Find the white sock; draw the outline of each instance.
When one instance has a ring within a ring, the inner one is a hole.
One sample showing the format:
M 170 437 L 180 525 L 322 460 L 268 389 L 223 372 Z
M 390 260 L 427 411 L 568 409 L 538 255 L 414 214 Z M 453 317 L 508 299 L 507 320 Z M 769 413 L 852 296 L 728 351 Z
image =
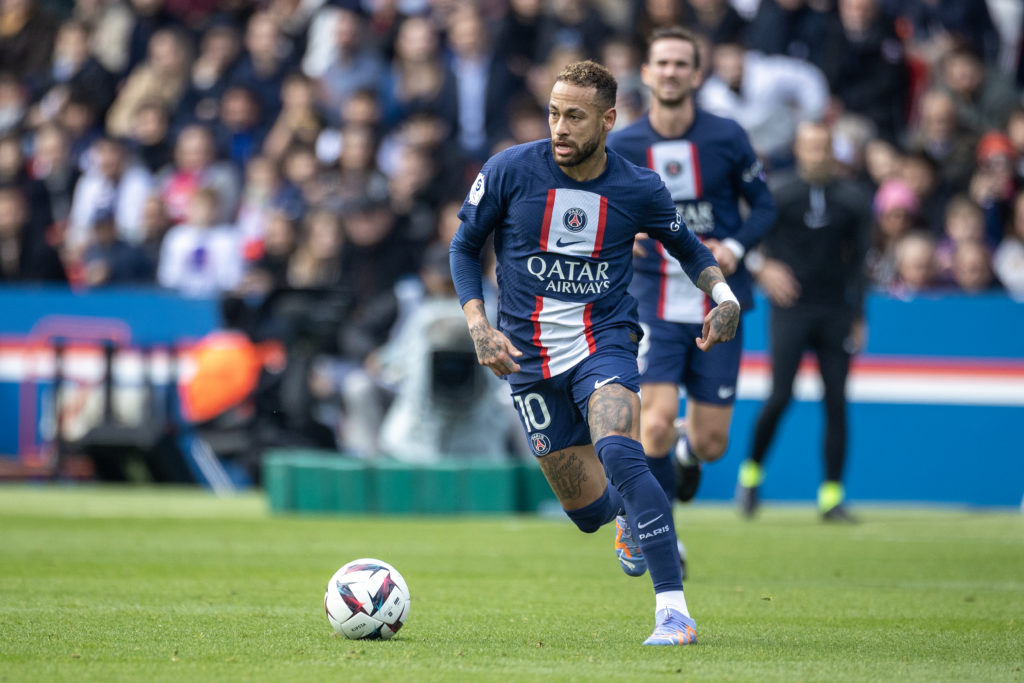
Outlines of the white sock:
M 668 591 L 656 593 L 656 613 L 664 609 L 669 608 L 673 609 L 683 614 L 684 616 L 689 617 L 689 614 L 683 590 L 677 591 Z

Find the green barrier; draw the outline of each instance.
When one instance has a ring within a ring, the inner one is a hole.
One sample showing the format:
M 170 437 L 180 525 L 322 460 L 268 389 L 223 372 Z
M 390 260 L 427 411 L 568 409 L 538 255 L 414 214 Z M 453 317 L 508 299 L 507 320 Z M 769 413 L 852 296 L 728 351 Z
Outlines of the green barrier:
M 263 462 L 263 483 L 271 510 L 278 512 L 409 515 L 502 514 L 520 512 L 535 513 L 547 501 L 555 499 L 536 462 L 491 462 L 453 459 L 427 465 L 415 465 L 384 459 L 365 461 L 333 452 L 304 450 L 288 451 L 281 450 L 267 453 Z

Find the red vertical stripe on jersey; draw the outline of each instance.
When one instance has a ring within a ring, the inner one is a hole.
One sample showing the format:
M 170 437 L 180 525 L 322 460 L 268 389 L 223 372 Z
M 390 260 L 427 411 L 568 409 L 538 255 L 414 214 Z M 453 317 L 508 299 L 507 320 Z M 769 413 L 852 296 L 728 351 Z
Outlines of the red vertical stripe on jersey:
M 660 277 L 659 281 L 658 310 L 657 317 L 662 320 L 665 319 L 665 311 L 667 295 L 667 290 L 669 281 L 667 257 L 663 246 L 659 241 L 656 245 L 660 257 L 659 268 Z
M 534 332 L 532 340 L 534 346 L 538 348 L 542 364 L 542 375 L 545 379 L 550 378 L 551 374 L 549 365 L 550 361 L 549 352 L 541 343 L 541 328 L 540 317 L 543 307 L 543 296 L 535 296 L 535 308 L 530 318 L 533 323 L 534 328 Z M 551 203 L 550 198 L 553 194 L 549 195 L 548 212 L 548 216 L 550 216 Z
M 547 196 L 546 206 L 540 236 L 540 246 L 542 250 L 547 251 L 550 227 L 556 193 L 556 189 L 550 189 Z
M 592 354 L 596 352 L 596 342 L 593 335 L 591 318 L 593 303 L 589 303 L 585 305 L 583 318 L 584 326 L 584 333 L 588 344 L 589 352 Z
M 592 258 L 597 258 L 602 248 L 606 222 L 607 204 L 607 197 L 601 196 L 600 201 L 599 220 L 594 242 L 594 248 L 591 255 Z
M 702 197 L 702 184 L 699 159 L 697 145 L 691 143 L 690 147 L 694 182 L 694 189 L 695 197 L 698 198 Z
M 646 151 L 646 155 L 647 167 L 653 170 L 654 169 L 653 154 L 653 147 L 648 147 Z

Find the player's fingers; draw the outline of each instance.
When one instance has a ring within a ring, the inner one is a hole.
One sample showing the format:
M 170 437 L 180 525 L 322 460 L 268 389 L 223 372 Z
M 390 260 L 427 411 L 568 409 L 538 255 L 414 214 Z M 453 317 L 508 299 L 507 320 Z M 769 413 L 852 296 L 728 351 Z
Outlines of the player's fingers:
M 522 352 L 512 345 L 510 341 L 509 342 L 506 337 L 505 343 L 506 349 L 510 356 L 518 357 L 522 356 Z

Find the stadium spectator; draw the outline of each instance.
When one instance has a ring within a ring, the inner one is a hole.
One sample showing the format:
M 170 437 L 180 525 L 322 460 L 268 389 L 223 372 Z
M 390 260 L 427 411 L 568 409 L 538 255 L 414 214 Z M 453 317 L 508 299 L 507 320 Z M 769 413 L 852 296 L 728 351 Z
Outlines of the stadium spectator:
M 1016 107 L 1010 114 L 1006 129 L 1007 138 L 1010 142 L 1013 150 L 1013 155 L 1016 160 L 1015 167 L 1015 179 L 1017 187 L 1024 187 L 1024 102 L 1020 106 Z
M 133 20 L 128 36 L 128 40 L 126 48 L 127 62 L 122 74 L 129 73 L 145 60 L 151 49 L 151 40 L 157 32 L 167 29 L 180 29 L 180 25 L 177 20 L 166 8 L 166 0 L 130 0 Z
M 244 38 L 244 49 L 241 57 L 231 73 L 230 83 L 243 86 L 252 91 L 259 103 L 261 111 L 268 121 L 274 120 L 281 108 L 280 92 L 285 77 L 294 67 L 292 60 L 296 56 L 291 53 L 272 14 L 266 11 L 258 11 L 249 18 Z
M 261 116 L 260 105 L 253 92 L 244 86 L 232 85 L 227 88 L 220 100 L 219 115 L 211 127 L 216 142 L 218 158 L 233 162 L 238 169 L 243 169 L 248 160 L 262 149 L 267 130 L 264 117 Z
M 804 123 L 798 131 L 795 149 L 799 177 L 776 191 L 780 219 L 764 241 L 765 258 L 756 277 L 771 301 L 771 392 L 758 417 L 748 458 L 740 467 L 737 492 L 741 513 L 751 518 L 760 505 L 759 492 L 764 476 L 764 464 L 781 418 L 792 397 L 794 380 L 805 351 L 814 351 L 824 386 L 825 425 L 823 482 L 818 491 L 818 509 L 824 521 L 854 522 L 844 505 L 843 477 L 847 452 L 846 381 L 852 355 L 862 349 L 865 339 L 864 299 L 865 289 L 864 266 L 871 218 L 859 188 L 850 181 L 835 178 L 830 130 L 822 124 Z
M 80 176 L 80 170 L 71 157 L 70 142 L 66 133 L 58 124 L 44 124 L 35 131 L 33 153 L 29 163 L 29 172 L 32 178 L 41 183 L 46 190 L 52 221 L 63 224 L 69 216 L 74 189 Z
M 295 251 L 297 240 L 297 222 L 296 217 L 281 209 L 272 209 L 267 218 L 259 253 L 248 258 L 244 275 L 237 289 L 241 294 L 263 296 L 273 291 L 287 286 L 289 263 Z
M 999 284 L 996 280 L 992 268 L 990 250 L 981 242 L 965 242 L 957 245 L 953 255 L 953 278 L 955 286 L 965 293 L 974 294 L 993 291 L 999 288 Z
M 961 194 L 953 197 L 947 205 L 943 223 L 943 232 L 935 251 L 937 273 L 943 282 L 949 283 L 953 281 L 954 255 L 959 245 L 967 242 L 986 243 L 985 217 L 983 211 L 968 196 Z
M 756 13 L 747 30 L 747 46 L 751 49 L 770 55 L 780 54 L 811 62 L 821 67 L 823 63 L 822 51 L 829 14 L 819 9 L 815 3 L 804 0 L 761 0 Z
M 712 46 L 728 42 L 744 42 L 746 35 L 747 23 L 727 0 L 685 0 L 689 10 L 689 19 L 685 23 L 696 33 L 707 39 Z
M 241 53 L 241 38 L 236 27 L 228 23 L 218 22 L 211 26 L 202 34 L 199 44 L 198 54 L 191 66 L 187 89 L 177 117 L 182 124 L 199 122 L 208 124 L 214 121 L 220 108 L 218 101 L 231 82 L 235 68 Z
M 921 56 L 928 63 L 935 63 L 944 51 L 953 45 L 964 44 L 970 47 L 978 54 L 984 54 L 986 63 L 994 64 L 998 58 L 1000 39 L 989 12 L 988 3 L 975 0 L 889 0 L 888 4 L 901 19 L 910 49 Z
M 165 205 L 158 194 L 153 193 L 144 201 L 141 220 L 143 239 L 140 245 L 151 263 L 158 264 L 163 241 L 168 231 L 172 227 L 172 223 L 166 212 Z
M 780 55 L 767 55 L 754 51 L 747 51 L 738 43 L 723 43 L 713 49 L 713 73 L 703 85 L 698 96 L 698 103 L 709 112 L 736 120 L 745 130 L 755 151 L 771 168 L 791 166 L 792 161 L 792 145 L 798 123 L 821 120 L 828 104 L 828 85 L 821 71 L 808 62 Z
M 312 78 L 316 78 L 319 85 L 319 103 L 333 124 L 341 123 L 336 116 L 353 94 L 361 90 L 377 91 L 385 77 L 386 67 L 377 50 L 368 42 L 366 21 L 356 9 L 343 7 L 330 7 L 322 10 L 315 23 L 326 23 L 333 27 L 330 38 L 323 42 L 331 44 L 330 57 L 323 60 L 323 66 L 316 64 L 311 52 L 318 49 L 317 43 L 310 40 L 304 65 L 305 73 Z
M 31 85 L 34 91 L 33 98 L 37 103 L 37 121 L 52 121 L 72 91 L 83 93 L 92 98 L 97 109 L 104 110 L 109 107 L 114 97 L 115 80 L 113 76 L 89 54 L 89 27 L 76 20 L 68 20 L 61 25 L 57 33 L 49 70 Z
M 25 158 L 21 138 L 15 134 L 0 137 L 0 187 L 11 187 L 17 189 L 28 204 L 29 212 L 25 234 L 30 239 L 42 239 L 53 222 L 51 203 L 48 190 L 44 183 L 32 176 L 29 165 Z
M 131 158 L 121 141 L 109 137 L 102 137 L 92 147 L 93 162 L 79 180 L 75 188 L 70 211 L 66 242 L 72 253 L 79 253 L 92 239 L 91 229 L 94 218 L 105 212 L 113 213 L 120 237 L 128 243 L 137 244 L 143 240 L 141 224 L 144 203 L 154 187 L 154 181 L 150 173 Z
M 877 0 L 838 0 L 838 18 L 830 22 L 823 34 L 822 59 L 819 63 L 829 82 L 832 94 L 838 99 L 844 110 L 864 115 L 874 122 L 883 138 L 895 142 L 903 133 L 909 102 L 908 75 L 904 49 L 895 30 L 893 19 L 882 12 Z
M 0 136 L 18 132 L 25 117 L 30 103 L 28 89 L 23 86 L 16 75 L 4 70 L 0 70 Z
M 976 167 L 969 185 L 969 195 L 984 210 L 986 217 L 986 233 L 992 242 L 998 241 L 1002 236 L 1006 220 L 1010 213 L 1010 204 L 1015 188 L 1015 177 L 1014 173 L 1016 164 L 1015 152 L 1009 139 L 1001 133 L 993 131 L 984 135 L 979 142 L 976 151 Z
M 382 86 L 382 122 L 386 128 L 393 128 L 412 112 L 426 109 L 440 115 L 445 122 L 449 135 L 454 136 L 458 123 L 457 88 L 453 74 L 441 59 L 441 46 L 437 30 L 428 18 L 413 16 L 403 21 L 396 36 L 395 57 Z
M 234 289 L 240 282 L 243 270 L 242 253 L 236 229 L 219 222 L 219 200 L 216 190 L 203 186 L 190 195 L 187 222 L 179 223 L 170 229 L 163 240 L 157 271 L 157 280 L 162 287 L 174 290 L 186 297 L 211 297 Z
M 901 180 L 895 179 L 884 181 L 875 194 L 873 204 L 875 219 L 875 226 L 871 236 L 871 246 L 866 259 L 868 271 L 873 284 L 885 288 L 890 287 L 895 279 L 895 267 L 894 246 L 899 239 L 918 226 L 917 222 L 920 205 L 917 197 L 909 186 Z
M 36 0 L 5 0 L 0 7 L 0 65 L 23 78 L 32 79 L 40 78 L 49 68 L 58 23 Z
M 344 243 L 344 236 L 337 215 L 331 211 L 320 209 L 309 212 L 304 219 L 303 229 L 297 245 L 288 262 L 287 269 L 287 282 L 291 287 L 314 289 L 335 288 L 339 286 L 341 277 L 341 254 Z
M 944 55 L 937 71 L 938 85 L 951 94 L 956 104 L 958 123 L 978 135 L 982 135 L 992 129 L 1001 129 L 1006 123 L 1009 115 L 1019 98 L 1011 82 L 995 69 L 987 69 L 979 56 L 968 47 L 955 47 Z
M 170 137 L 171 119 L 167 108 L 160 100 L 143 101 L 135 111 L 131 135 L 128 139 L 132 152 L 136 158 L 151 174 L 158 175 L 173 161 L 173 147 Z
M 905 235 L 897 241 L 894 250 L 896 276 L 888 292 L 903 299 L 909 299 L 923 292 L 931 290 L 939 284 L 937 280 L 937 265 L 935 257 L 936 246 L 934 237 L 926 231 L 914 231 Z
M 508 70 L 504 60 L 495 51 L 486 27 L 475 7 L 466 6 L 451 14 L 447 31 L 448 43 L 451 53 L 451 70 L 454 77 L 458 106 L 456 139 L 466 157 L 482 160 L 487 156 L 494 143 L 507 132 L 506 104 L 522 87 Z
M 543 3 L 539 0 L 510 0 L 508 10 L 501 19 L 496 34 L 495 42 L 501 51 L 509 71 L 519 78 L 524 79 L 534 64 L 541 59 L 540 30 L 543 19 Z
M 283 181 L 276 163 L 266 156 L 258 156 L 251 158 L 246 166 L 245 181 L 236 224 L 239 230 L 246 258 L 255 258 L 261 253 L 264 236 L 270 219 L 275 213 L 282 212 L 292 220 L 300 220 L 304 209 L 301 195 L 298 189 Z
M 594 5 L 593 0 L 554 0 L 547 5 L 538 40 L 540 44 L 540 55 L 548 57 L 554 49 L 572 49 L 580 52 L 588 58 L 597 58 L 600 53 L 600 47 L 611 34 L 611 29 Z
M 997 248 L 993 258 L 994 270 L 1000 280 L 1010 294 L 1019 300 L 1024 300 L 1024 189 L 1018 191 L 1014 199 L 1012 216 L 1008 224 L 1006 235 Z
M 288 75 L 283 82 L 281 95 L 282 109 L 276 120 L 271 125 L 262 144 L 262 153 L 273 159 L 279 160 L 286 149 L 292 144 L 315 145 L 323 129 L 324 123 L 316 105 L 316 83 L 300 72 L 295 72 Z
M 905 145 L 908 150 L 926 155 L 937 166 L 944 187 L 952 191 L 962 191 L 966 189 L 971 173 L 976 137 L 958 123 L 955 102 L 950 94 L 944 90 L 934 89 L 925 93 L 920 102 L 918 120 L 909 127 Z
M 237 171 L 231 164 L 217 159 L 214 139 L 209 127 L 193 124 L 183 129 L 178 135 L 175 143 L 173 164 L 165 169 L 156 180 L 168 214 L 173 221 L 179 222 L 185 219 L 191 197 L 199 188 L 205 187 L 215 189 L 220 209 L 218 223 L 233 223 L 240 192 L 240 182 Z
M 147 60 L 134 68 L 121 87 L 106 116 L 107 133 L 117 137 L 128 137 L 131 133 L 133 118 L 138 107 L 144 102 L 152 100 L 162 102 L 170 111 L 176 111 L 185 93 L 188 82 L 190 62 L 187 37 L 176 29 L 162 29 L 154 33 L 150 42 Z
M 7 283 L 17 282 L 26 283 L 32 282 L 36 283 L 43 282 L 63 283 L 67 281 L 66 274 L 57 251 L 43 240 L 34 238 L 27 232 L 30 222 L 30 208 L 19 190 L 13 187 L 0 187 L 0 282 Z
M 84 285 L 90 288 L 95 288 L 112 285 L 151 284 L 155 279 L 155 264 L 142 247 L 126 242 L 119 236 L 115 216 L 108 210 L 103 210 L 93 218 L 91 229 L 92 238 L 83 255 Z
M 918 221 L 935 235 L 941 233 L 945 207 L 950 195 L 954 190 L 943 185 L 936 164 L 927 155 L 920 153 L 908 153 L 900 157 L 897 175 L 914 193 L 918 200 Z

